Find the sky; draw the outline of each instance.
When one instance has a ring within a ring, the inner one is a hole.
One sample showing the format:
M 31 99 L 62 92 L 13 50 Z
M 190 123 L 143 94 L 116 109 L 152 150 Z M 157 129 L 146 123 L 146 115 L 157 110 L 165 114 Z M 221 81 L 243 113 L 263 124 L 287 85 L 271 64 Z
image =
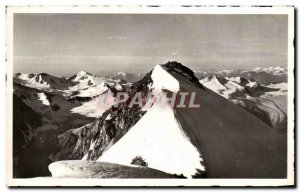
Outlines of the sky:
M 58 76 L 70 76 L 82 70 L 98 75 L 122 71 L 132 73 L 144 73 L 149 71 L 157 64 L 165 63 L 172 59 L 172 52 L 178 52 L 176 61 L 180 62 L 193 70 L 250 69 L 256 67 L 281 66 L 287 67 L 287 55 L 288 19 L 286 15 L 219 15 L 187 14 L 183 15 L 175 14 L 58 14 L 19 14 L 14 14 L 14 54 L 14 72 L 31 73 L 39 73 L 44 72 Z

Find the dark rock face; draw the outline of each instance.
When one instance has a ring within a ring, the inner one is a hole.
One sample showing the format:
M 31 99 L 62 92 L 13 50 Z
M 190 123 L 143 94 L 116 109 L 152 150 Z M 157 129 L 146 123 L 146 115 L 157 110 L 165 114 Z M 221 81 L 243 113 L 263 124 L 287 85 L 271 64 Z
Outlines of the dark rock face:
M 77 114 L 72 114 L 65 105 L 59 106 L 58 103 L 64 103 L 68 104 L 68 100 L 58 95 L 52 94 L 54 93 L 43 92 L 50 104 L 49 106 L 43 105 L 38 99 L 38 95 L 36 95 L 42 91 L 27 87 L 14 82 L 13 105 L 13 178 L 25 178 L 41 176 L 51 176 L 47 166 L 53 161 L 49 157 L 52 153 L 57 151 L 58 136 L 72 127 L 78 127 L 93 121 L 95 119 Z M 63 120 L 53 118 L 56 112 L 61 112 L 69 118 L 61 119 Z M 78 105 L 72 105 L 73 108 Z M 48 125 L 50 128 L 46 129 Z
M 51 106 L 53 111 L 58 111 L 60 108 L 58 104 L 54 104 Z
M 31 177 L 37 175 L 39 171 L 39 174 L 44 174 L 48 172 L 47 167 L 42 167 L 40 163 L 36 162 L 32 157 L 38 154 L 36 149 L 31 146 L 34 141 L 35 129 L 42 124 L 42 116 L 38 114 L 22 102 L 22 99 L 14 95 L 13 98 L 13 141 L 13 177 L 18 178 L 27 177 Z M 36 166 L 39 170 L 36 169 L 32 166 Z
M 84 154 L 87 154 L 87 160 L 97 160 L 101 156 L 103 152 L 120 139 L 144 114 L 144 113 L 140 111 L 136 111 L 123 105 L 122 107 L 116 108 L 112 108 L 104 115 L 93 123 L 91 127 L 85 127 L 79 131 L 78 135 L 78 139 L 74 150 L 71 155 L 71 159 L 75 159 L 82 158 Z M 89 149 L 91 142 L 95 143 L 93 148 Z M 110 114 L 111 119 L 107 120 L 104 119 Z

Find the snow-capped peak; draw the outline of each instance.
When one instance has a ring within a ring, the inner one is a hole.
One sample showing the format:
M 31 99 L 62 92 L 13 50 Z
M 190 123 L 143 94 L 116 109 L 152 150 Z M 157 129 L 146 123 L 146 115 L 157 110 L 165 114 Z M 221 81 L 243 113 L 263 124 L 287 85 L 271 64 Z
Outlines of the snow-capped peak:
M 18 73 L 14 75 L 15 80 L 14 81 L 26 86 L 39 89 L 42 90 L 48 90 L 48 91 L 53 89 L 53 87 L 45 80 L 41 74 L 26 74 Z
M 82 70 L 83 71 L 79 71 L 77 74 L 77 76 L 84 76 L 88 74 L 88 73 Z
M 21 73 L 17 73 L 13 76 L 16 78 L 22 80 L 28 81 L 36 75 L 32 74 L 29 74 Z
M 88 80 L 91 80 L 92 82 L 92 75 L 89 73 L 84 71 L 80 71 L 75 75 L 74 75 L 68 79 L 74 82 L 80 82 Z
M 275 67 L 267 67 L 263 68 L 259 67 L 254 68 L 252 71 L 257 72 L 263 72 L 270 73 L 275 75 L 282 74 L 287 72 L 287 69 L 279 66 Z
M 158 90 L 159 89 L 166 89 L 173 92 L 178 92 L 180 88 L 179 83 L 174 77 L 165 70 L 163 69 L 161 65 L 160 66 L 159 64 L 155 66 L 152 72 L 151 77 L 153 81 L 153 88 Z
M 261 67 L 257 67 L 253 69 L 253 71 L 257 71 L 257 72 L 262 70 L 262 68 Z
M 121 72 L 116 73 L 116 76 L 123 76 L 123 77 L 127 75 L 127 73 L 121 71 Z
M 219 70 L 221 71 L 217 71 L 216 74 L 224 76 L 228 76 L 230 74 L 234 72 L 234 70 Z

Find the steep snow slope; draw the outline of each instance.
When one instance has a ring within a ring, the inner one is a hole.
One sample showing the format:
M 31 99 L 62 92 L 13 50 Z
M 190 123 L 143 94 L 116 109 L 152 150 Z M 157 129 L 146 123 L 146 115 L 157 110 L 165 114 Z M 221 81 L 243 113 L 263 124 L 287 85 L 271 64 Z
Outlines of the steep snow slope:
M 196 174 L 198 169 L 204 172 L 205 168 L 201 163 L 202 159 L 200 153 L 185 134 L 180 124 L 176 119 L 173 111 L 171 107 L 167 105 L 161 107 L 160 102 L 155 102 L 154 104 L 138 122 L 124 136 L 98 159 L 98 161 L 118 163 L 125 165 L 131 165 L 131 160 L 138 156 L 142 156 L 148 164 L 150 168 L 158 169 L 171 174 L 183 174 L 188 177 Z M 164 89 L 175 92 L 179 91 L 179 83 L 159 65 L 157 65 L 152 72 L 151 77 L 153 81 L 152 87 L 153 91 L 158 92 Z
M 96 96 L 91 99 L 90 101 L 84 102 L 79 106 L 75 107 L 72 109 L 71 110 L 72 113 L 75 113 L 83 115 L 89 117 L 94 117 L 96 118 L 100 116 L 108 109 L 114 104 L 114 97 L 112 92 L 107 88 L 106 88 L 103 90 L 99 89 L 98 93 L 100 94 Z
M 98 160 L 99 161 L 116 163 L 130 166 L 132 159 L 138 156 L 142 156 L 148 164 L 149 167 L 173 174 L 182 174 L 188 177 L 196 174 L 198 169 L 204 171 L 205 169 L 201 162 L 202 160 L 199 152 L 195 146 L 194 147 L 185 134 L 180 124 L 175 117 L 172 109 L 168 106 L 162 108 L 157 102 L 145 114 L 120 140 L 105 152 Z
M 99 85 L 95 85 L 88 87 L 87 87 L 76 92 L 76 94 L 71 95 L 74 96 L 75 96 L 75 95 L 79 97 L 93 97 L 99 95 L 108 90 L 108 87 L 107 87 L 105 82 L 101 82 Z
M 39 100 L 43 103 L 41 104 L 48 105 L 49 107 L 50 103 L 46 95 L 44 94 L 46 93 L 41 92 L 43 93 L 37 93 L 37 96 L 38 100 Z
M 196 91 L 196 96 L 200 101 L 200 108 L 177 108 L 175 114 L 183 128 L 190 128 L 192 131 L 186 133 L 194 134 L 199 144 L 200 151 L 203 156 L 207 172 L 207 176 L 213 178 L 281 178 L 286 177 L 287 165 L 287 139 L 286 135 L 281 135 L 251 114 L 208 89 L 200 89 L 176 73 L 172 72 L 172 74 L 180 83 L 180 89 L 188 91 Z
M 73 148 L 75 152 L 80 152 L 81 159 L 85 154 L 85 159 L 91 160 L 108 161 L 133 166 L 130 161 L 137 156 L 142 156 L 150 167 L 173 173 L 183 174 L 190 177 L 194 174 L 211 178 L 286 178 L 287 140 L 286 135 L 280 134 L 253 115 L 244 109 L 202 86 L 189 69 L 176 62 L 172 62 L 162 66 L 163 70 L 158 67 L 148 74 L 140 81 L 135 83 L 130 94 L 140 91 L 147 93 L 154 90 L 169 89 L 196 93 L 196 100 L 200 100 L 200 108 L 177 108 L 173 109 L 168 106 L 161 107 L 158 103 L 147 109 L 144 116 L 139 109 L 132 112 L 122 105 L 118 108 L 110 108 L 100 119 L 89 126 L 78 129 L 78 140 L 75 139 L 76 147 L 72 143 L 73 137 L 66 136 L 65 149 Z M 155 71 L 164 71 L 164 73 L 159 73 L 160 79 L 169 79 L 169 81 L 155 81 Z M 130 119 L 135 113 L 140 115 Z M 187 162 L 180 163 L 175 166 L 176 162 Z M 170 73 L 176 80 L 170 77 Z M 174 155 L 179 152 L 178 156 Z
M 153 82 L 151 88 L 152 86 L 153 91 L 162 91 L 162 89 L 166 89 L 175 93 L 179 91 L 179 82 L 166 71 L 159 65 L 156 65 L 152 72 L 151 77 L 151 78 Z

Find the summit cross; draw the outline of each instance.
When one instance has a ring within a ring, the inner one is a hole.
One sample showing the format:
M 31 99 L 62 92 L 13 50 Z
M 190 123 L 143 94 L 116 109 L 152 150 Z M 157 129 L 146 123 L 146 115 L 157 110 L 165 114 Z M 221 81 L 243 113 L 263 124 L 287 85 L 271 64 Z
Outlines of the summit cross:
M 173 58 L 173 60 L 176 61 L 176 59 L 177 53 L 175 51 L 173 54 L 172 52 Z

